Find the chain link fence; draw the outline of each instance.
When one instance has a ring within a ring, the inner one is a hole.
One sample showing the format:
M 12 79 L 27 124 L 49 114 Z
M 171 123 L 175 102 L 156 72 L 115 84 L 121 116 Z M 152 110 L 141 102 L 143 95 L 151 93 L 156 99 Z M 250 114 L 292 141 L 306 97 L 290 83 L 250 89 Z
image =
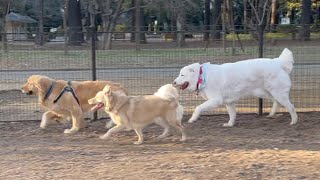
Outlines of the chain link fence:
M 1 44 L 0 61 L 0 115 L 1 121 L 40 120 L 42 112 L 35 96 L 30 97 L 21 93 L 20 89 L 30 75 L 36 74 L 45 75 L 55 79 L 74 80 L 90 80 L 94 79 L 109 80 L 121 83 L 128 91 L 130 95 L 139 95 L 152 94 L 161 86 L 174 80 L 183 66 L 196 62 L 203 63 L 208 62 L 219 64 L 259 57 L 258 41 L 253 38 L 248 32 L 228 33 L 222 33 L 220 39 L 214 39 L 211 35 L 208 41 L 203 41 L 203 31 L 173 32 L 144 32 L 140 34 L 142 41 L 135 41 L 133 37 L 137 32 L 90 33 L 86 32 L 82 33 L 83 40 L 72 45 L 66 41 L 64 33 L 45 33 L 45 43 L 41 46 L 36 43 L 37 35 L 32 33 L 8 33 L 3 35 L 7 36 L 7 41 Z M 263 57 L 277 58 L 286 46 L 293 52 L 295 60 L 294 69 L 291 75 L 293 84 L 291 94 L 291 98 L 298 112 L 320 111 L 320 92 L 320 33 L 316 32 L 311 33 L 311 41 L 301 41 L 295 38 L 294 32 L 272 33 L 266 32 L 263 50 Z M 238 102 L 237 109 L 239 113 L 257 113 L 259 109 L 258 98 L 247 98 Z M 204 101 L 190 92 L 181 92 L 181 103 L 185 108 L 188 115 L 196 106 Z M 226 113 L 226 108 L 222 106 L 206 113 L 209 114 Z M 263 105 L 263 112 L 270 112 L 271 102 L 264 100 Z M 178 43 L 179 35 L 185 40 Z M 99 114 L 103 118 L 106 114 Z M 285 108 L 280 111 L 286 112 Z M 112 40 L 107 41 L 108 37 Z M 93 116 L 89 113 L 88 117 Z

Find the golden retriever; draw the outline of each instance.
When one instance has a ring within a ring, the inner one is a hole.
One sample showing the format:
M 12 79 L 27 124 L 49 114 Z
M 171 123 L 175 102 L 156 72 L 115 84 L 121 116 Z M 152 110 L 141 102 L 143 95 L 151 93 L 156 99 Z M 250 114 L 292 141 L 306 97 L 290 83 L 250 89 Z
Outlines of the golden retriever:
M 124 129 L 133 129 L 138 136 L 138 141 L 134 142 L 134 144 L 141 144 L 143 141 L 143 135 L 142 131 L 144 127 L 155 122 L 165 128 L 163 134 L 159 136 L 160 138 L 166 136 L 168 132 L 168 126 L 170 125 L 180 131 L 182 135 L 181 141 L 186 141 L 186 135 L 183 128 L 181 124 L 181 120 L 183 115 L 183 107 L 179 104 L 178 99 L 178 94 L 176 89 L 171 85 L 166 85 L 160 88 L 161 92 L 158 92 L 157 95 L 135 96 L 128 96 L 122 93 L 116 92 L 108 85 L 101 91 L 97 93 L 95 97 L 89 100 L 89 104 L 95 105 L 92 110 L 96 110 L 101 107 L 105 107 L 105 111 L 110 115 L 116 125 L 116 126 L 108 130 L 108 132 L 99 138 L 106 139 L 110 137 L 112 133 L 120 131 Z
M 56 121 L 61 121 L 67 119 L 72 119 L 72 125 L 71 129 L 66 129 L 63 133 L 74 133 L 85 126 L 84 113 L 89 112 L 93 105 L 88 104 L 88 100 L 93 97 L 101 90 L 107 85 L 111 87 L 111 89 L 115 91 L 119 91 L 126 94 L 125 90 L 120 84 L 109 81 L 72 81 L 70 85 L 69 82 L 62 80 L 55 80 L 50 78 L 46 76 L 37 75 L 33 75 L 28 78 L 27 83 L 22 86 L 22 92 L 28 95 L 36 94 L 38 97 L 39 104 L 47 111 L 43 114 L 40 126 L 41 128 L 45 128 L 49 123 Z

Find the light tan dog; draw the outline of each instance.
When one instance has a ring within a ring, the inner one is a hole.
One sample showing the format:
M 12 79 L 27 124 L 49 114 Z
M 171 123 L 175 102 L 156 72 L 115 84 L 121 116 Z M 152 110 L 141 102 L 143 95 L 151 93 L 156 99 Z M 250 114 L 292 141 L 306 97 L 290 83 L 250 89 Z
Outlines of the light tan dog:
M 109 81 L 72 81 L 70 85 L 68 82 L 63 80 L 55 80 L 45 76 L 37 75 L 33 75 L 28 78 L 27 83 L 22 86 L 22 92 L 28 95 L 34 94 L 38 96 L 38 100 L 42 108 L 46 110 L 42 117 L 40 127 L 45 128 L 49 124 L 56 121 L 63 121 L 66 119 L 72 119 L 72 129 L 66 129 L 63 133 L 74 133 L 85 126 L 84 113 L 89 112 L 93 105 L 88 104 L 88 100 L 93 97 L 108 84 L 112 90 L 122 92 L 126 95 L 126 92 L 120 84 Z
M 138 96 L 128 96 L 121 93 L 112 91 L 111 87 L 107 85 L 102 91 L 98 92 L 96 96 L 88 101 L 90 105 L 91 104 L 95 104 L 94 110 L 100 107 L 104 106 L 106 111 L 112 118 L 116 126 L 108 130 L 108 132 L 102 136 L 100 136 L 101 139 L 105 139 L 109 138 L 111 134 L 120 131 L 124 129 L 134 129 L 138 137 L 138 141 L 133 144 L 141 144 L 143 141 L 143 134 L 142 132 L 143 128 L 152 123 L 156 123 L 164 127 L 164 133 L 158 137 L 161 138 L 166 137 L 170 125 L 180 131 L 182 135 L 181 141 L 185 141 L 186 137 L 185 133 L 181 124 L 181 120 L 183 115 L 183 107 L 179 104 L 178 99 L 178 94 L 176 89 L 171 85 L 165 85 L 166 87 L 158 90 L 165 90 L 156 95 Z

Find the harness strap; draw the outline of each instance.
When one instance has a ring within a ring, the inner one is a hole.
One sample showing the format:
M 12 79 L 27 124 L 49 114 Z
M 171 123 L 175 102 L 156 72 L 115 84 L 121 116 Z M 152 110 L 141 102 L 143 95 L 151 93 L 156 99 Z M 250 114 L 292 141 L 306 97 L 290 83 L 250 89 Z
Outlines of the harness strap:
M 80 106 L 80 103 L 72 87 L 71 86 L 71 81 L 68 81 L 68 85 L 64 87 L 64 88 L 60 93 L 58 97 L 52 102 L 55 103 L 62 97 L 62 95 L 66 92 L 71 92 L 73 96 L 76 100 L 79 106 Z
M 45 93 L 45 98 L 44 96 L 43 100 L 46 100 L 50 95 L 51 94 L 54 87 L 56 83 L 56 81 L 53 81 L 50 86 L 46 94 Z

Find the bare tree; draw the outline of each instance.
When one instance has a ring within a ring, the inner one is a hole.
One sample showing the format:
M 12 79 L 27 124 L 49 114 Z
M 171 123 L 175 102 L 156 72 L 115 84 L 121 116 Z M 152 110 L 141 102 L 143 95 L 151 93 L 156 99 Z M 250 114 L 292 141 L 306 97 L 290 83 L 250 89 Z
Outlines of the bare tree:
M 204 11 L 204 15 L 205 27 L 204 31 L 205 30 L 203 38 L 204 41 L 208 41 L 209 40 L 210 30 L 210 23 L 211 25 L 210 21 L 211 17 L 210 19 L 211 13 L 210 6 L 211 0 L 205 0 L 204 3 L 205 8 Z
M 249 29 L 254 39 L 259 40 L 260 43 L 263 43 L 264 33 L 265 28 L 267 24 L 267 17 L 270 17 L 271 7 L 271 0 L 247 0 L 245 5 L 243 6 L 249 6 L 245 8 L 247 10 L 245 19 L 246 24 L 245 24 Z
M 305 40 L 310 40 L 310 26 L 312 14 L 311 13 L 311 0 L 302 0 L 302 8 L 301 25 L 302 25 L 300 31 L 299 30 L 299 35 L 300 39 Z
M 173 7 L 170 9 L 172 12 L 173 18 L 174 16 L 176 21 L 177 39 L 177 46 L 179 47 L 183 47 L 185 44 L 185 31 L 187 30 L 186 27 L 186 16 L 187 12 L 198 6 L 198 5 L 191 0 L 178 0 L 180 1 L 171 0 L 171 4 L 169 4 Z
M 44 42 L 44 32 L 43 25 L 44 27 L 43 23 L 44 11 L 44 0 L 39 0 L 38 3 L 39 1 L 38 10 L 39 8 L 38 14 L 38 18 L 39 20 L 38 25 L 39 30 L 37 40 L 38 45 L 43 46 Z
M 3 51 L 6 52 L 8 51 L 7 42 L 6 25 L 6 20 L 5 18 L 8 13 L 9 15 L 10 5 L 11 1 L 9 0 L 3 0 L 1 1 L 0 2 L 0 32 L 2 33 L 2 37 L 1 37 L 3 44 Z
M 68 0 L 67 3 L 67 11 L 65 11 L 67 14 L 68 33 L 69 36 L 68 43 L 72 45 L 80 45 L 80 43 L 84 41 L 83 37 L 82 28 L 81 16 L 80 1 L 78 0 Z

